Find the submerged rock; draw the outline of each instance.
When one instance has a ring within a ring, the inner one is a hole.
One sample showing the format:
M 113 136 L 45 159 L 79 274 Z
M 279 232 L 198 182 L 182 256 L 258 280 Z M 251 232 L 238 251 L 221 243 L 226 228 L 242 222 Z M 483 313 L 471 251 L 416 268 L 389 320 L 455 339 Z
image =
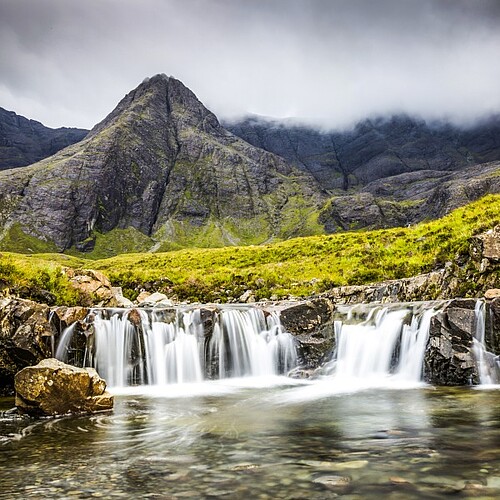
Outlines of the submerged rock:
M 49 416 L 62 415 L 70 413 L 91 413 L 99 411 L 113 409 L 113 396 L 106 391 L 106 383 L 93 368 L 78 368 L 61 362 L 53 358 L 42 360 L 37 366 L 26 367 L 15 375 L 16 405 L 20 413 L 27 414 L 31 416 Z

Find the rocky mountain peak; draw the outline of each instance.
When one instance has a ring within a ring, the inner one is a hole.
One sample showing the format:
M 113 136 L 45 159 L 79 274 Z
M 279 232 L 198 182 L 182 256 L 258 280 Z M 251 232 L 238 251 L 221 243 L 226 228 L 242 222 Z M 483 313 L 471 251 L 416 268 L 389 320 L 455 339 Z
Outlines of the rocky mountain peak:
M 93 128 L 88 136 L 93 136 L 101 132 L 105 129 L 119 125 L 131 126 L 136 122 L 165 120 L 173 119 L 177 125 L 184 127 L 199 127 L 214 132 L 220 127 L 218 120 L 199 100 L 193 92 L 184 85 L 181 81 L 163 74 L 158 74 L 150 78 L 146 78 L 141 84 L 126 95 L 111 113 Z
M 92 250 L 96 235 L 104 235 L 114 230 L 132 230 L 139 240 L 187 246 L 197 244 L 213 246 L 231 243 L 260 242 L 270 238 L 309 234 L 308 215 L 317 208 L 321 191 L 311 176 L 301 172 L 273 154 L 254 147 L 226 131 L 214 116 L 182 82 L 172 77 L 157 75 L 146 80 L 125 96 L 108 116 L 95 126 L 84 141 L 36 164 L 16 171 L 16 176 L 0 176 L 0 222 L 26 234 L 54 245 L 59 251 L 73 247 L 84 250 Z

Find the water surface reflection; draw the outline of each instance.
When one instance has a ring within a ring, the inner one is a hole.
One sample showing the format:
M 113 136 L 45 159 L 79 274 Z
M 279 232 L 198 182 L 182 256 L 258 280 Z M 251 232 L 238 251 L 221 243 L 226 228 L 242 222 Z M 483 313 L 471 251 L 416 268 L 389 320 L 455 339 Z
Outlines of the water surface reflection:
M 209 383 L 195 391 L 173 394 L 133 394 L 133 390 L 116 397 L 116 407 L 113 413 L 94 416 L 40 421 L 17 420 L 5 414 L 0 419 L 0 494 L 2 498 L 121 497 L 161 498 L 332 498 L 338 495 L 353 499 L 380 498 L 444 498 L 451 494 L 461 498 L 500 498 L 500 392 L 444 388 L 372 389 L 346 394 L 332 394 L 300 397 L 316 390 L 310 385 L 292 385 L 279 379 L 274 385 L 265 384 L 255 387 Z M 1 411 L 11 406 L 13 401 L 3 400 Z

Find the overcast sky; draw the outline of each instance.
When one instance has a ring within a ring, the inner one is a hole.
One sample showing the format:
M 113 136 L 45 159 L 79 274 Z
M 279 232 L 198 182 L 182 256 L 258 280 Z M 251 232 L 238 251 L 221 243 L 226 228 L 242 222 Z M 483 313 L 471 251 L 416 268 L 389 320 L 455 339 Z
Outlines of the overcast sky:
M 51 126 L 76 126 L 89 128 L 106 116 L 123 96 L 148 76 L 163 72 L 181 80 L 219 117 L 232 117 L 246 113 L 295 118 L 325 127 L 344 127 L 368 116 L 404 112 L 430 119 L 446 119 L 459 123 L 467 123 L 500 110 L 500 0 L 0 0 L 0 106 Z

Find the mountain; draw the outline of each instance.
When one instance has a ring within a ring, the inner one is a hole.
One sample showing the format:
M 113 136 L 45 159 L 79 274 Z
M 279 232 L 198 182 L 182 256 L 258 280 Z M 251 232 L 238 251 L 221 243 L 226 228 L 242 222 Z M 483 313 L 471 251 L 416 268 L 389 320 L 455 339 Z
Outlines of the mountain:
M 500 192 L 500 117 L 463 130 L 447 125 L 432 125 L 405 116 L 365 121 L 348 131 L 326 133 L 306 127 L 253 118 L 224 126 L 179 80 L 161 74 L 146 80 L 122 99 L 115 109 L 82 140 L 32 165 L 0 171 L 0 250 L 39 252 L 54 251 L 91 252 L 98 258 L 131 251 L 166 250 L 180 247 L 255 244 L 298 236 L 358 229 L 402 226 L 441 216 L 486 194 Z
M 252 117 L 224 125 L 232 132 L 252 144 L 279 155 L 304 171 L 311 173 L 322 187 L 332 196 L 321 212 L 319 221 L 328 233 L 342 230 L 392 227 L 413 224 L 423 220 L 441 217 L 453 209 L 475 200 L 487 194 L 500 192 L 500 116 L 496 116 L 468 128 L 462 129 L 446 124 L 431 124 L 406 116 L 395 116 L 389 119 L 366 120 L 347 131 L 325 132 L 288 122 Z
M 213 114 L 177 79 L 163 75 L 158 75 L 145 81 L 123 98 L 114 111 L 92 129 L 85 139 L 33 165 L 0 172 L 0 226 L 4 228 L 0 249 L 63 250 L 91 250 L 97 242 L 111 253 L 127 249 L 164 249 L 188 245 L 211 246 L 240 243 L 260 243 L 269 240 L 321 232 L 317 222 L 318 210 L 326 198 L 313 176 L 292 166 L 280 157 L 251 145 L 224 129 Z
M 238 122 L 226 123 L 225 128 L 255 146 L 277 154 L 313 175 L 324 188 L 333 192 L 363 186 L 375 180 L 414 171 L 453 171 L 482 163 L 500 160 L 500 115 L 494 116 L 476 125 L 462 129 L 448 124 L 430 123 L 403 115 L 362 121 L 351 130 L 326 132 L 292 123 L 257 117 L 248 117 Z
M 11 111 L 6 110 L 0 107 L 0 170 L 10 169 L 31 164 L 56 153 L 60 150 L 83 139 L 87 135 L 88 130 L 73 128 L 61 128 L 55 129 L 49 128 L 34 120 L 30 120 Z

